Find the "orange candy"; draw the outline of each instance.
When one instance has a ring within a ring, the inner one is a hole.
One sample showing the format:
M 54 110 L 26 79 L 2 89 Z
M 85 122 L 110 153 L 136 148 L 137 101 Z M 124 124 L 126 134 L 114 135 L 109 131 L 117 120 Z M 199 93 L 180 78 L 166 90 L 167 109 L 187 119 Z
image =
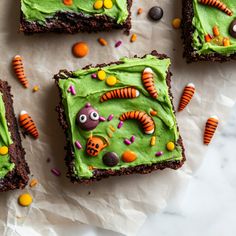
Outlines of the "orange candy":
M 87 55 L 89 51 L 89 49 L 88 45 L 84 42 L 79 42 L 75 44 L 74 43 L 72 50 L 74 56 L 77 57 L 81 58 Z
M 71 6 L 73 4 L 73 0 L 63 0 L 63 3 L 68 6 Z
M 127 150 L 129 151 L 125 151 L 122 156 L 122 160 L 125 162 L 129 162 L 127 163 L 135 161 L 137 158 L 136 152 L 135 154 L 134 152 Z

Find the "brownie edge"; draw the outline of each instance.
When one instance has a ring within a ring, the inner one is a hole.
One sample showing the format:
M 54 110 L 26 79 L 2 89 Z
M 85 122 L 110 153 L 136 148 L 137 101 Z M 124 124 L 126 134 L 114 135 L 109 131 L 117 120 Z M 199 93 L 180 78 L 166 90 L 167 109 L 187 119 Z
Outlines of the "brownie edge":
M 1 92 L 6 111 L 6 119 L 13 143 L 9 147 L 9 154 L 11 162 L 15 164 L 14 169 L 7 174 L 3 179 L 0 179 L 0 192 L 4 192 L 10 190 L 19 189 L 23 189 L 27 185 L 29 178 L 28 176 L 30 172 L 28 165 L 25 159 L 25 152 L 23 148 L 21 143 L 21 139 L 18 128 L 17 122 L 14 111 L 13 106 L 13 101 L 12 96 L 10 92 L 11 88 L 6 81 L 0 80 L 0 92 Z

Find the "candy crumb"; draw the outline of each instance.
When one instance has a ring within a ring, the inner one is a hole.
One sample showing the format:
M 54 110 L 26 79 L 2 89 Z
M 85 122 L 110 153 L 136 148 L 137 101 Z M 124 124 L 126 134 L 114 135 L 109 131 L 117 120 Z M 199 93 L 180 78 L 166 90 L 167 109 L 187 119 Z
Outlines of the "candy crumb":
M 35 187 L 38 183 L 37 179 L 32 179 L 29 185 L 31 188 Z
M 39 86 L 35 85 L 33 88 L 33 92 L 37 92 L 39 90 Z
M 132 34 L 131 39 L 130 37 L 130 42 L 135 42 L 137 39 L 137 35 L 136 34 Z
M 158 157 L 163 155 L 163 152 L 161 151 L 157 152 L 156 152 L 155 156 Z
M 181 25 L 181 19 L 179 18 L 174 18 L 172 21 L 172 25 L 174 29 L 179 29 Z
M 130 145 L 131 143 L 132 142 L 128 139 L 124 139 L 124 143 L 127 145 Z
M 109 121 L 111 121 L 114 117 L 114 115 L 112 114 L 110 114 L 107 119 Z
M 116 48 L 120 46 L 121 46 L 122 42 L 121 40 L 120 40 L 116 42 L 115 45 Z
M 116 131 L 114 127 L 111 125 L 109 127 L 112 132 L 115 132 Z
M 138 8 L 137 15 L 139 15 L 143 13 L 143 8 Z
M 54 168 L 52 168 L 51 171 L 55 176 L 60 176 L 61 174 L 61 173 L 58 169 Z
M 136 138 L 133 134 L 130 139 L 131 142 L 133 143 L 135 140 Z
M 29 206 L 32 202 L 33 201 L 32 196 L 28 193 L 23 193 L 25 194 L 21 194 L 18 198 L 18 201 L 19 205 L 24 206 L 22 207 L 26 207 Z
M 108 42 L 103 38 L 98 38 L 98 42 L 103 46 L 107 46 L 108 44 Z
M 120 129 L 123 125 L 123 121 L 120 121 L 117 128 Z

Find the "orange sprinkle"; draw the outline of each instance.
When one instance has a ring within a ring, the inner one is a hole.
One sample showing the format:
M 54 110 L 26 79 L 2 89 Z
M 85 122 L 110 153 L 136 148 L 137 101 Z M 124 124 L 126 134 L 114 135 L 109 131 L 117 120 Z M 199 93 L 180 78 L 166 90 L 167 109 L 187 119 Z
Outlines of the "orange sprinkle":
M 143 13 L 143 9 L 142 8 L 138 8 L 137 14 L 139 15 Z
M 213 33 L 215 37 L 216 35 L 216 37 L 220 35 L 219 29 L 218 26 L 214 26 L 213 29 Z
M 108 131 L 107 133 L 109 138 L 112 138 L 113 134 L 112 133 Z
M 210 42 L 212 38 L 208 33 L 206 36 L 205 34 L 205 40 L 206 42 Z
M 132 162 L 136 160 L 137 158 L 136 152 L 135 154 L 134 152 L 127 150 L 129 151 L 125 151 L 122 156 L 122 160 L 125 162 Z
M 36 186 L 38 183 L 39 182 L 35 179 L 32 179 L 30 183 L 30 186 L 31 188 Z
M 153 110 L 151 110 L 150 113 L 152 116 L 156 116 L 157 115 L 157 111 Z
M 92 166 L 88 166 L 89 171 L 90 170 L 93 170 L 95 168 Z
M 63 0 L 63 3 L 68 6 L 74 5 L 73 4 L 73 0 Z
M 35 85 L 33 88 L 33 92 L 37 92 L 39 90 L 39 86 Z
M 88 45 L 84 42 L 79 42 L 75 44 L 74 43 L 72 50 L 73 55 L 76 57 L 82 58 L 83 57 L 87 55 L 89 51 Z
M 223 41 L 223 45 L 226 46 L 230 46 L 230 39 L 228 37 L 224 37 Z
M 131 39 L 130 37 L 130 42 L 135 42 L 137 39 L 137 35 L 136 34 L 132 34 Z
M 98 38 L 98 42 L 103 46 L 107 46 L 108 44 L 108 42 L 103 38 Z

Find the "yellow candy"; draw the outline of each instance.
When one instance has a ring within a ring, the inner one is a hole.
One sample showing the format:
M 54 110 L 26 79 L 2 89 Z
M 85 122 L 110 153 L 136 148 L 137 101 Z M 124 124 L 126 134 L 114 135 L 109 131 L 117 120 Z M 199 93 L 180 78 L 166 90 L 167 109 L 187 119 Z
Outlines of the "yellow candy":
M 0 155 L 4 155 L 8 154 L 8 147 L 7 146 L 3 146 L 1 147 L 0 148 Z
M 175 148 L 175 144 L 172 142 L 168 142 L 166 146 L 167 150 L 169 151 L 173 151 Z
M 104 7 L 108 9 L 111 9 L 113 6 L 113 4 L 111 0 L 104 0 Z
M 175 18 L 172 20 L 172 24 L 173 28 L 178 29 L 180 28 L 181 24 L 181 19 L 179 18 Z
M 102 0 L 98 0 L 93 4 L 95 5 L 93 5 L 96 10 L 97 8 L 97 10 L 102 8 L 103 6 L 103 1 Z
M 114 86 L 117 82 L 117 78 L 114 76 L 109 76 L 106 80 L 107 85 L 112 86 Z
M 102 70 L 99 70 L 97 76 L 98 74 L 98 79 L 101 80 L 105 80 L 106 76 L 106 72 Z
M 156 137 L 154 136 L 152 136 L 150 144 L 152 145 L 150 146 L 154 146 L 156 143 Z
M 26 194 L 21 194 L 18 199 L 18 202 L 20 205 L 25 207 L 30 205 L 31 204 L 33 199 L 32 200 L 32 196 L 28 193 L 24 193 Z

